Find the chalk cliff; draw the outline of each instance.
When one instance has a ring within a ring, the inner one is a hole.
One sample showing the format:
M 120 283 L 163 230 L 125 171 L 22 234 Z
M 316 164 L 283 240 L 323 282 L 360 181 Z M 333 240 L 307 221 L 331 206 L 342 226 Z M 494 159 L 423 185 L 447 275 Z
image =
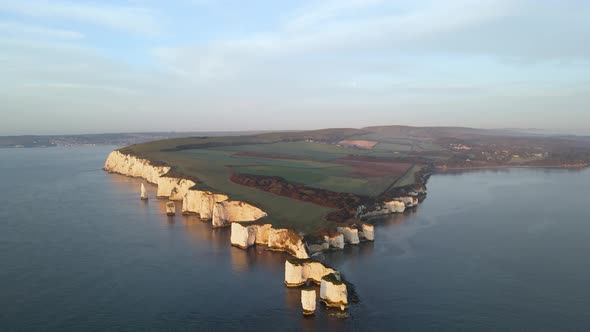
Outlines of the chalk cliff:
M 265 212 L 254 206 L 244 202 L 238 201 L 224 201 L 215 203 L 213 208 L 212 227 L 220 227 L 227 226 L 233 222 L 243 222 L 254 221 L 266 216 L 268 215 Z
M 190 180 L 180 178 L 168 177 L 164 176 L 159 178 L 158 177 L 157 186 L 158 184 L 157 193 L 157 197 L 163 198 L 167 198 L 171 200 L 178 201 L 182 201 L 184 196 L 186 195 L 190 188 L 196 185 L 196 183 Z
M 405 203 L 402 202 L 397 200 L 392 200 L 394 201 L 386 202 L 384 205 L 384 209 L 385 209 L 390 213 L 402 213 L 404 212 L 406 207 Z
M 256 230 L 252 225 L 244 226 L 239 223 L 231 223 L 231 234 L 230 238 L 231 244 L 240 248 L 245 249 L 254 245 L 256 240 Z
M 213 210 L 214 204 L 220 202 L 224 201 L 228 199 L 228 195 L 219 194 L 215 194 L 211 192 L 207 191 L 195 190 L 188 190 L 184 197 L 182 201 L 182 212 L 185 214 L 195 213 L 199 215 L 201 219 L 208 220 L 212 219 L 213 215 Z
M 149 183 L 157 184 L 159 177 L 167 173 L 170 169 L 170 167 L 164 166 L 153 166 L 150 161 L 133 156 L 124 154 L 118 151 L 112 151 L 106 159 L 103 169 L 109 172 L 121 174 L 134 177 L 138 177 L 146 179 Z
M 322 278 L 320 286 L 320 299 L 329 307 L 336 307 L 342 310 L 346 309 L 348 302 L 348 297 L 346 284 L 342 282 L 337 274 L 330 274 Z
M 297 287 L 303 285 L 310 279 L 317 284 L 320 284 L 323 277 L 336 271 L 330 268 L 325 267 L 322 263 L 308 259 L 287 259 L 285 262 L 285 285 L 288 287 Z
M 360 215 L 361 218 L 368 218 L 380 216 L 395 213 L 403 213 L 406 208 L 406 204 L 399 199 L 394 200 L 382 203 L 382 205 L 378 206 L 373 210 Z
M 256 235 L 255 243 L 258 244 L 262 244 L 266 245 L 268 244 L 269 234 L 272 227 L 272 225 L 270 224 L 257 224 L 259 225 L 255 225 L 249 226 L 255 229 L 255 237 Z
M 372 225 L 363 223 L 361 226 L 361 230 L 359 233 L 359 237 L 364 240 L 370 241 L 374 241 L 374 226 Z
M 360 243 L 359 235 L 358 234 L 358 230 L 350 227 L 337 227 L 337 232 L 343 235 L 344 237 L 344 242 L 350 244 L 354 245 Z
M 286 229 L 278 229 L 270 228 L 268 235 L 268 245 L 269 249 L 279 251 L 283 251 L 287 252 L 293 256 L 297 258 L 310 258 L 303 243 L 301 237 L 292 230 Z
M 411 196 L 404 196 L 406 197 L 401 197 L 395 198 L 395 200 L 400 201 L 404 203 L 407 208 L 408 206 L 408 208 L 417 206 L 419 202 L 417 197 Z
M 240 201 L 228 201 L 228 196 L 221 194 L 214 194 L 207 191 L 189 190 L 197 184 L 193 180 L 164 176 L 171 168 L 167 166 L 155 166 L 148 160 L 124 154 L 119 151 L 112 151 L 103 165 L 106 171 L 134 177 L 141 177 L 150 182 L 158 185 L 157 196 L 167 198 L 173 201 L 183 201 L 182 208 L 183 213 L 198 213 L 202 219 L 213 219 L 212 227 L 219 227 L 228 225 L 232 222 L 244 222 L 257 220 L 267 215 L 265 212 L 254 206 Z
M 312 289 L 308 289 L 310 290 L 302 290 L 301 293 L 301 302 L 303 310 L 303 314 L 306 315 L 313 315 L 316 309 L 316 291 Z
M 345 244 L 344 239 L 344 235 L 339 233 L 338 234 L 334 234 L 329 237 L 329 246 L 332 248 L 339 249 L 343 249 Z

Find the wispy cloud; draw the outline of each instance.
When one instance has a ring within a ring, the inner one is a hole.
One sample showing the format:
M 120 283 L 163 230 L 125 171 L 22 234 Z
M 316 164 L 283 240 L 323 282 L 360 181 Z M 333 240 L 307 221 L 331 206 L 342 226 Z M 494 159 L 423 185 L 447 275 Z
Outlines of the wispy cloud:
M 44 40 L 46 39 L 69 40 L 79 40 L 84 38 L 83 34 L 77 31 L 52 28 L 49 27 L 22 23 L 11 21 L 0 21 L 0 35 L 9 36 L 13 39 L 17 38 L 22 39 L 40 39 Z
M 120 31 L 141 35 L 155 35 L 161 32 L 162 27 L 156 17 L 156 13 L 150 9 L 136 6 L 112 5 L 108 5 L 96 3 L 84 3 L 80 1 L 70 2 L 65 1 L 31 0 L 26 1 L 16 0 L 4 0 L 0 2 L 0 12 L 5 12 L 32 18 L 43 18 L 61 20 L 69 20 L 98 26 Z
M 0 103 L 14 110 L 10 122 L 0 122 L 0 128 L 27 130 L 34 127 L 23 114 L 37 114 L 39 109 L 52 111 L 52 119 L 64 119 L 78 130 L 101 126 L 101 131 L 111 130 L 112 121 L 104 115 L 114 116 L 129 127 L 116 130 L 222 130 L 355 126 L 388 123 L 501 126 L 505 119 L 515 119 L 515 125 L 544 127 L 565 112 L 581 112 L 587 108 L 590 94 L 587 79 L 590 75 L 590 3 L 578 1 L 488 0 L 411 1 L 361 0 L 333 0 L 262 4 L 238 1 L 188 0 L 172 3 L 149 0 L 95 2 L 68 0 L 0 0 L 0 39 Z M 554 117 L 530 117 L 536 108 L 555 113 Z M 180 123 L 177 119 L 199 119 Z

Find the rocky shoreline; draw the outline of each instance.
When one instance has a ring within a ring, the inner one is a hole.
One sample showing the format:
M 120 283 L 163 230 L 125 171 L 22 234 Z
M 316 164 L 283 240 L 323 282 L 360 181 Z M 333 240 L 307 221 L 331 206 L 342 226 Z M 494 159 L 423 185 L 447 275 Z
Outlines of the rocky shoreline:
M 182 214 L 197 214 L 202 220 L 210 221 L 212 227 L 231 227 L 230 244 L 244 250 L 256 245 L 266 246 L 270 250 L 287 252 L 292 258 L 285 260 L 285 286 L 290 287 L 300 287 L 311 281 L 320 285 L 320 299 L 326 306 L 345 310 L 349 302 L 347 285 L 341 278 L 339 272 L 324 265 L 312 258 L 318 253 L 329 250 L 341 250 L 346 245 L 357 245 L 363 241 L 374 241 L 374 228 L 372 224 L 360 221 L 392 213 L 402 213 L 408 208 L 416 207 L 426 194 L 424 186 L 427 176 L 421 173 L 420 186 L 402 196 L 369 206 L 359 205 L 355 217 L 358 222 L 337 227 L 335 231 L 327 232 L 313 236 L 298 233 L 294 230 L 282 228 L 276 229 L 270 224 L 264 224 L 256 221 L 267 216 L 266 212 L 246 202 L 231 200 L 227 194 L 194 189 L 198 186 L 196 180 L 171 176 L 171 167 L 163 165 L 155 165 L 147 160 L 115 150 L 109 154 L 103 167 L 105 171 L 144 179 L 148 182 L 157 185 L 157 197 L 169 200 L 169 205 L 174 207 L 174 202 L 182 202 Z M 310 303 L 315 300 L 315 291 L 302 290 L 302 305 L 306 315 L 312 314 L 316 307 Z

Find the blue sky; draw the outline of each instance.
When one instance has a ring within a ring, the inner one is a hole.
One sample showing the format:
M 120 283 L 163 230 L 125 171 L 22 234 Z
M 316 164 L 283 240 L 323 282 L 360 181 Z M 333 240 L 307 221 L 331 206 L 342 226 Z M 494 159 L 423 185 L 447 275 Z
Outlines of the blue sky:
M 590 134 L 590 1 L 514 0 L 385 1 L 381 0 L 274 1 L 176 0 L 82 1 L 0 0 L 0 135 L 148 131 L 203 131 L 226 130 L 303 129 L 334 127 L 357 127 L 386 124 L 467 126 L 489 128 L 540 128 Z

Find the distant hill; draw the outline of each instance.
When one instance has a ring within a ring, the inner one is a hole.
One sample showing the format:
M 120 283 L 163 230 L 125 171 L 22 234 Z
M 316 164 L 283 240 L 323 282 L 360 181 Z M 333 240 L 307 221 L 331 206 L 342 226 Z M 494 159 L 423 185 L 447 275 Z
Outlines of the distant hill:
M 24 148 L 45 147 L 68 146 L 99 145 L 108 145 L 123 146 L 165 139 L 198 136 L 224 136 L 247 135 L 262 133 L 262 131 L 250 132 L 156 132 L 134 133 L 114 133 L 92 134 L 62 135 L 33 135 L 11 136 L 0 136 L 0 148 Z

